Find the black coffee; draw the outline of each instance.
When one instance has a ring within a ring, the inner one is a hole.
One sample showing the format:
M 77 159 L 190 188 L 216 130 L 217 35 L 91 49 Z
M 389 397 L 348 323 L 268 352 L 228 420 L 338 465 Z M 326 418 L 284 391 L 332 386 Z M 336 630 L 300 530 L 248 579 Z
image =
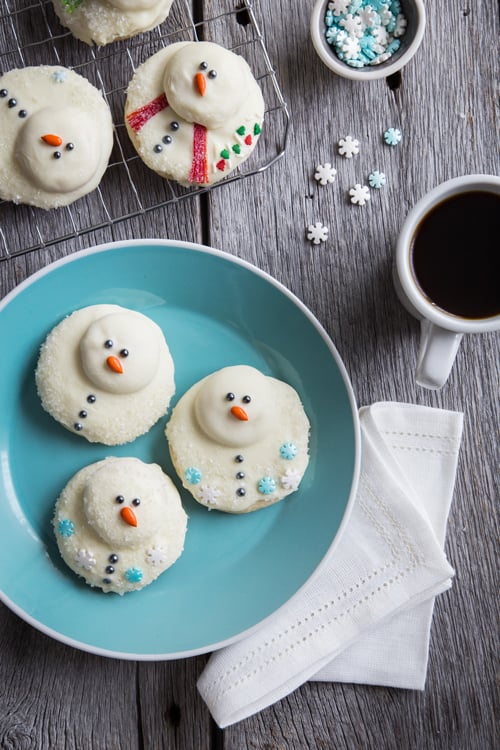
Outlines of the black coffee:
M 461 317 L 474 319 L 487 318 L 500 314 L 500 195 L 478 190 L 463 193 L 449 197 L 438 204 L 421 220 L 414 233 L 411 246 L 412 267 L 416 281 L 430 301 L 443 310 Z

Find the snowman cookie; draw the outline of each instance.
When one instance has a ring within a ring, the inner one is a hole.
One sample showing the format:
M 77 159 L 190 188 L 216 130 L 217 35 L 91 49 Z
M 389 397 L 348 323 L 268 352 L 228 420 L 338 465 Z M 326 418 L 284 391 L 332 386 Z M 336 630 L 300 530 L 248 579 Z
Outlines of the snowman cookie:
M 42 345 L 35 375 L 38 392 L 45 410 L 66 428 L 90 441 L 113 445 L 127 443 L 149 430 L 154 423 L 165 414 L 174 391 L 174 364 L 162 331 L 156 323 L 143 314 L 114 305 L 94 305 L 73 312 L 52 330 Z
M 105 592 L 123 593 L 140 589 L 152 582 L 178 559 L 183 550 L 187 526 L 187 517 L 182 507 L 179 494 L 170 478 L 155 464 L 146 464 L 136 458 L 108 458 L 85 467 L 76 473 L 63 490 L 56 503 L 53 524 L 55 534 L 60 553 L 68 566 L 91 586 L 100 588 Z
M 193 385 L 179 400 L 166 427 L 166 435 L 173 464 L 184 486 L 199 503 L 213 509 L 234 513 L 243 513 L 260 509 L 277 502 L 298 488 L 308 464 L 309 422 L 297 393 L 290 385 L 264 374 L 251 366 L 237 365 L 219 370 Z
M 94 44 L 102 46 L 114 41 L 127 38 L 152 29 L 164 21 L 169 13 L 173 0 L 53 0 L 54 9 L 62 25 L 69 29 L 74 37 L 90 45 Z
M 246 61 L 240 56 L 216 44 L 208 42 L 178 42 L 170 45 L 154 55 L 138 68 L 128 88 L 125 109 L 125 123 L 134 147 L 145 164 L 164 178 L 175 180 L 184 186 L 212 184 L 224 178 L 251 154 L 260 136 L 264 114 L 264 103 L 261 91 Z
M 98 186 L 107 167 L 113 144 L 113 125 L 110 110 L 102 95 L 89 81 L 72 71 L 58 66 L 40 66 L 11 70 L 0 77 L 0 198 L 18 203 L 23 203 L 47 209 L 65 206 L 94 190 Z

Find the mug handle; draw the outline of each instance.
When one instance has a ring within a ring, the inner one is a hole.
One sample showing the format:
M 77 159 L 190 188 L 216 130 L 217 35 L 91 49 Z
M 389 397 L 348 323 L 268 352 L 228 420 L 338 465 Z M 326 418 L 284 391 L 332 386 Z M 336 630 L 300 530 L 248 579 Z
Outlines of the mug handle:
M 461 339 L 463 334 L 444 329 L 423 318 L 421 322 L 421 329 L 420 348 L 417 362 L 416 379 L 417 384 L 428 389 L 438 389 L 442 387 L 447 379 L 456 356 Z

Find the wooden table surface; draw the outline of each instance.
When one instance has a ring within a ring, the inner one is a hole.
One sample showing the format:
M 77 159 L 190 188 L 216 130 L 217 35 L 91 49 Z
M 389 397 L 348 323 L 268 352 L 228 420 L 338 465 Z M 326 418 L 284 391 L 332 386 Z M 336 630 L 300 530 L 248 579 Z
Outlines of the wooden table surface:
M 0 604 L 0 747 L 4 749 L 91 750 L 170 748 L 188 750 L 400 748 L 471 750 L 498 747 L 498 693 L 495 683 L 498 649 L 498 587 L 497 583 L 499 378 L 498 335 L 465 336 L 448 383 L 435 393 L 414 385 L 414 370 L 418 344 L 418 324 L 402 308 L 392 288 L 391 267 L 395 242 L 406 213 L 425 192 L 446 179 L 468 173 L 499 174 L 499 13 L 494 0 L 426 0 L 427 26 L 422 46 L 398 80 L 358 83 L 335 77 L 314 54 L 308 29 L 313 0 L 254 0 L 255 14 L 292 119 L 283 157 L 264 171 L 179 201 L 137 161 L 131 162 L 135 186 L 146 203 L 168 200 L 167 206 L 142 212 L 130 204 L 119 165 L 102 190 L 112 214 L 107 226 L 63 241 L 51 241 L 68 233 L 66 211 L 44 213 L 0 203 L 1 296 L 48 262 L 100 242 L 128 238 L 157 237 L 202 242 L 242 258 L 273 275 L 303 300 L 330 334 L 348 370 L 358 405 L 390 399 L 465 412 L 464 434 L 445 550 L 457 573 L 451 590 L 438 598 L 434 614 L 426 690 L 419 692 L 346 684 L 309 683 L 257 715 L 221 731 L 214 724 L 195 687 L 208 656 L 162 662 L 138 662 L 106 658 L 79 651 L 45 636 Z M 118 72 L 127 45 L 114 45 L 95 53 L 62 32 L 47 1 L 0 0 L 0 65 L 3 70 L 38 63 L 76 65 L 92 79 L 96 58 L 118 122 L 123 101 Z M 206 18 L 205 37 L 229 45 L 245 44 L 256 28 L 233 13 L 240 0 L 194 1 L 194 19 Z M 348 189 L 375 168 L 385 172 L 388 184 L 362 208 L 349 203 Z M 278 118 L 255 166 L 282 149 L 286 120 L 264 70 L 266 91 Z M 84 228 L 102 223 L 102 207 L 94 196 L 73 214 Z M 338 170 L 336 182 L 323 188 L 313 178 L 316 164 L 330 161 Z M 349 161 L 338 154 L 336 142 L 348 133 L 360 141 L 360 154 Z M 306 240 L 306 225 L 318 221 L 329 226 L 328 241 L 319 246 Z M 390 125 L 401 129 L 404 138 L 396 149 L 383 144 L 382 133 Z M 181 21 L 187 4 L 176 0 L 178 6 L 162 28 Z M 40 231 L 47 247 L 21 252 L 37 243 Z M 114 220 L 128 212 L 138 215 L 122 221 Z M 139 58 L 146 47 L 132 47 Z M 125 144 L 123 127 L 117 133 Z

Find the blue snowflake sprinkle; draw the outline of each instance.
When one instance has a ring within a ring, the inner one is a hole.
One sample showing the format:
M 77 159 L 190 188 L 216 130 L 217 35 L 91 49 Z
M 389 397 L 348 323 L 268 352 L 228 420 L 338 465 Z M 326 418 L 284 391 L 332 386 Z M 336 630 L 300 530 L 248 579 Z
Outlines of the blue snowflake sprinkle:
M 378 171 L 379 170 L 375 170 L 370 173 L 368 177 L 369 185 L 373 188 L 379 189 L 386 185 L 386 178 L 385 174 Z
M 195 467 L 188 467 L 186 470 L 184 475 L 186 480 L 189 484 L 197 484 L 201 481 L 202 475 L 200 471 Z
M 137 583 L 141 581 L 143 577 L 143 572 L 138 568 L 133 567 L 126 570 L 125 574 L 125 578 L 131 583 Z
M 294 443 L 288 442 L 280 445 L 280 454 L 282 458 L 288 460 L 292 460 L 296 456 L 298 451 L 297 447 Z
M 400 130 L 396 128 L 390 127 L 384 133 L 384 140 L 387 145 L 394 146 L 398 145 L 402 139 L 402 135 Z
M 270 476 L 266 476 L 259 480 L 258 484 L 258 488 L 259 492 L 265 495 L 271 494 L 275 491 L 276 487 L 276 483 L 274 479 Z
M 65 538 L 69 538 L 73 535 L 75 531 L 75 527 L 73 522 L 69 519 L 61 519 L 58 524 L 58 531 L 61 536 Z
M 58 70 L 54 72 L 52 76 L 53 80 L 57 83 L 61 83 L 65 81 L 67 77 L 67 71 L 63 70 Z

